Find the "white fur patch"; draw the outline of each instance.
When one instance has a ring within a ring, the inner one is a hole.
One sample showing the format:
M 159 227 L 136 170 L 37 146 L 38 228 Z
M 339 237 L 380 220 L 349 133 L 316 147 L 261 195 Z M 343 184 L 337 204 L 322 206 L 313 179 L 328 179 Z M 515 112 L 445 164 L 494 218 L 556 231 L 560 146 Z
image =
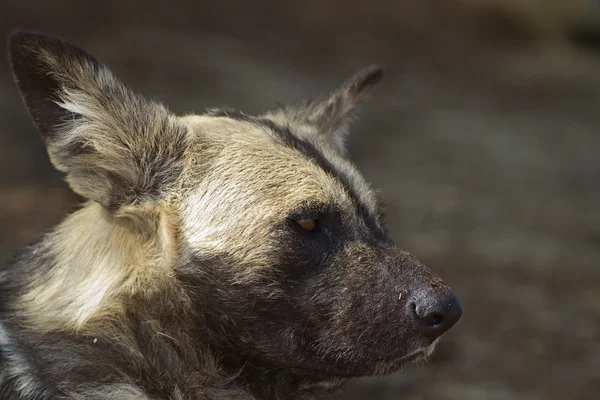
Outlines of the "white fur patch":
M 107 385 L 103 387 L 85 390 L 84 388 L 77 392 L 73 392 L 69 393 L 69 399 L 78 400 L 150 400 L 150 398 L 138 387 L 128 384 L 114 384 L 110 385 Z M 182 399 L 180 397 L 174 397 L 171 399 L 176 400 Z

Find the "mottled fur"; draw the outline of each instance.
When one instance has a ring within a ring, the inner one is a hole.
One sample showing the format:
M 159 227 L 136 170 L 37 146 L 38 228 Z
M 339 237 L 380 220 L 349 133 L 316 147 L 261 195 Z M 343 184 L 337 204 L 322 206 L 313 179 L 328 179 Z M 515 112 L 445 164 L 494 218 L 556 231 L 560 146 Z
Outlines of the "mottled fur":
M 348 158 L 343 143 L 353 110 L 383 74 L 378 66 L 363 70 L 323 100 L 275 110 L 256 118 L 233 110 L 212 110 L 203 115 L 178 116 L 126 88 L 104 65 L 83 51 L 60 40 L 33 33 L 13 33 L 8 50 L 18 86 L 47 147 L 52 163 L 65 174 L 70 187 L 89 201 L 39 241 L 22 250 L 0 270 L 0 399 L 252 399 L 315 398 L 352 377 L 392 372 L 409 361 L 430 355 L 438 336 L 423 335 L 415 325 L 411 300 L 423 284 L 444 291 L 450 290 L 412 256 L 396 248 L 383 231 L 374 194 Z M 304 219 L 318 220 L 318 228 L 310 233 L 295 222 Z

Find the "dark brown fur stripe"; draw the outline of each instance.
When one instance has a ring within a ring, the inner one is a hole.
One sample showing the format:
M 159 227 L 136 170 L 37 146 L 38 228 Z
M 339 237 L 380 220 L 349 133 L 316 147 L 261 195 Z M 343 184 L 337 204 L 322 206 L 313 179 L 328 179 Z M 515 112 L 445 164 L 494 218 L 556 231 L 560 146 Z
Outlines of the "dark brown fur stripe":
M 258 118 L 247 115 L 240 111 L 232 109 L 210 109 L 207 114 L 217 117 L 226 117 L 259 125 L 268 129 L 276 133 L 281 142 L 288 147 L 298 151 L 312 160 L 323 170 L 331 176 L 339 181 L 349 195 L 356 209 L 358 214 L 372 230 L 385 237 L 385 235 L 379 225 L 376 210 L 372 210 L 362 202 L 350 180 L 343 172 L 338 170 L 318 149 L 314 144 L 293 134 L 289 127 L 283 127 L 266 118 Z

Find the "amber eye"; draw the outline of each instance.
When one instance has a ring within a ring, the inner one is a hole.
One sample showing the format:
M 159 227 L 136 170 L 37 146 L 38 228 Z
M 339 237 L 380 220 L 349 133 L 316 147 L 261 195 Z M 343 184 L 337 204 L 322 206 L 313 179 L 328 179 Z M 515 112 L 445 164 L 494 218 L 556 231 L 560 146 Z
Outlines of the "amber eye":
M 303 219 L 301 220 L 296 220 L 295 222 L 307 232 L 311 232 L 315 230 L 317 226 L 317 220 L 315 219 Z

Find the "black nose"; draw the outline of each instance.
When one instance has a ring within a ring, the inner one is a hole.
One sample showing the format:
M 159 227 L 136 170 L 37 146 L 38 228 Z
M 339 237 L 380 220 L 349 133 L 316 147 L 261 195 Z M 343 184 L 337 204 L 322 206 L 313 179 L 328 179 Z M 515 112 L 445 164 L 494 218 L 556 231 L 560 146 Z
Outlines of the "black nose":
M 413 316 L 418 322 L 420 330 L 425 334 L 433 337 L 437 337 L 441 335 L 453 326 L 460 318 L 462 314 L 462 308 L 457 298 L 451 290 L 445 286 L 432 287 L 428 286 L 415 292 L 413 297 L 415 300 L 410 304 L 413 309 Z

